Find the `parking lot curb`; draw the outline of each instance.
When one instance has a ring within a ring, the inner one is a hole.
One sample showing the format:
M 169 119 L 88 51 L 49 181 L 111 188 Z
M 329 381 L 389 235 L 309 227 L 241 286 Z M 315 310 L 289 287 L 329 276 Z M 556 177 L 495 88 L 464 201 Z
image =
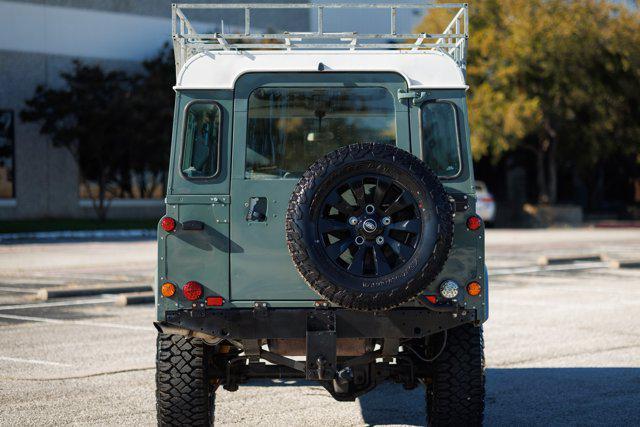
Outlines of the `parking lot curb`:
M 539 266 L 556 265 L 565 264 L 569 264 L 577 262 L 590 262 L 605 261 L 604 257 L 600 254 L 584 254 L 580 255 L 571 255 L 565 256 L 551 257 L 543 256 L 539 258 L 537 263 Z
M 155 299 L 154 292 L 140 292 L 138 293 L 133 293 L 121 294 L 116 297 L 114 304 L 117 306 L 125 306 L 137 304 L 146 304 L 153 303 Z
M 611 262 L 610 260 L 611 268 L 628 269 L 640 269 L 640 260 L 627 260 L 623 261 L 617 260 L 612 260 Z
M 0 243 L 11 243 L 47 241 L 66 240 L 117 240 L 140 239 L 151 239 L 156 237 L 156 230 L 142 229 L 131 229 L 127 230 L 70 230 L 52 231 L 30 232 L 8 233 L 0 233 Z
M 68 298 L 86 296 L 92 296 L 106 294 L 117 294 L 143 292 L 151 291 L 152 287 L 149 285 L 129 285 L 125 286 L 112 286 L 90 287 L 84 287 L 60 289 L 52 288 L 43 288 L 39 290 L 36 295 L 36 300 L 46 301 L 50 299 L 61 298 Z

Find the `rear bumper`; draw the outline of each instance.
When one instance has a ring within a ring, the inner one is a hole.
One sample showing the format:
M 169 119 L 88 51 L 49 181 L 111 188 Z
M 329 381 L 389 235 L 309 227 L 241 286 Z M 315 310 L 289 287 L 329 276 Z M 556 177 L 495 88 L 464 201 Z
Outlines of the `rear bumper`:
M 447 312 L 438 312 L 425 308 L 407 308 L 395 309 L 382 312 L 366 312 L 335 308 L 320 309 L 316 308 L 258 308 L 254 309 L 204 309 L 167 311 L 165 321 L 156 324 L 159 330 L 168 329 L 183 329 L 220 338 L 239 340 L 272 339 L 306 338 L 310 325 L 327 316 L 331 316 L 336 338 L 415 338 L 424 337 L 466 323 L 478 321 L 475 310 L 463 310 Z

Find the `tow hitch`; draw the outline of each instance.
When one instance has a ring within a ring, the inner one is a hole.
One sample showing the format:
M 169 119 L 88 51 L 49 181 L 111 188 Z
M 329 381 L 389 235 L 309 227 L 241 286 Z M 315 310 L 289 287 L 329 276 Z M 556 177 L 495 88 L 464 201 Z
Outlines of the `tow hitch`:
M 337 362 L 336 333 L 336 317 L 333 311 L 320 309 L 313 313 L 310 313 L 307 318 L 306 347 L 307 362 L 306 367 L 306 378 L 312 380 L 334 380 L 336 373 Z

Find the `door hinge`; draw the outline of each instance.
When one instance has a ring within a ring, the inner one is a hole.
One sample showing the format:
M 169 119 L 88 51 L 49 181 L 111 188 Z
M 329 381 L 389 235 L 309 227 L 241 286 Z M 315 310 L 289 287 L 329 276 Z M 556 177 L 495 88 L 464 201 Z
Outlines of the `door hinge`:
M 417 105 L 426 100 L 431 93 L 427 91 L 409 91 L 402 89 L 398 89 L 397 97 L 398 96 L 398 101 L 402 101 L 406 99 L 411 101 L 412 105 Z
M 456 212 L 463 212 L 469 209 L 469 203 L 468 196 L 464 194 L 455 193 L 453 194 L 449 194 L 450 202 L 455 213 Z
M 254 317 L 259 318 L 264 318 L 268 317 L 269 313 L 269 306 L 267 302 L 259 301 L 255 301 L 253 307 L 253 313 Z

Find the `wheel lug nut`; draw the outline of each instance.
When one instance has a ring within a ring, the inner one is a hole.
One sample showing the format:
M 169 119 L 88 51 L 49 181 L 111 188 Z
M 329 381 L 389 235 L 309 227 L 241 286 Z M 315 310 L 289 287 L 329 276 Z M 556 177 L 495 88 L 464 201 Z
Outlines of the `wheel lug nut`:
M 375 207 L 372 205 L 370 204 L 365 207 L 365 212 L 368 214 L 373 214 L 375 211 Z
M 358 245 L 360 245 L 364 244 L 365 238 L 361 236 L 357 236 L 355 239 L 355 243 Z
M 355 216 L 351 216 L 348 221 L 350 225 L 354 226 L 357 225 L 358 221 L 358 220 Z
M 385 241 L 383 236 L 377 236 L 376 239 L 376 243 L 379 245 L 383 245 Z
M 387 216 L 382 219 L 382 224 L 386 226 L 390 224 L 391 222 L 391 218 Z

